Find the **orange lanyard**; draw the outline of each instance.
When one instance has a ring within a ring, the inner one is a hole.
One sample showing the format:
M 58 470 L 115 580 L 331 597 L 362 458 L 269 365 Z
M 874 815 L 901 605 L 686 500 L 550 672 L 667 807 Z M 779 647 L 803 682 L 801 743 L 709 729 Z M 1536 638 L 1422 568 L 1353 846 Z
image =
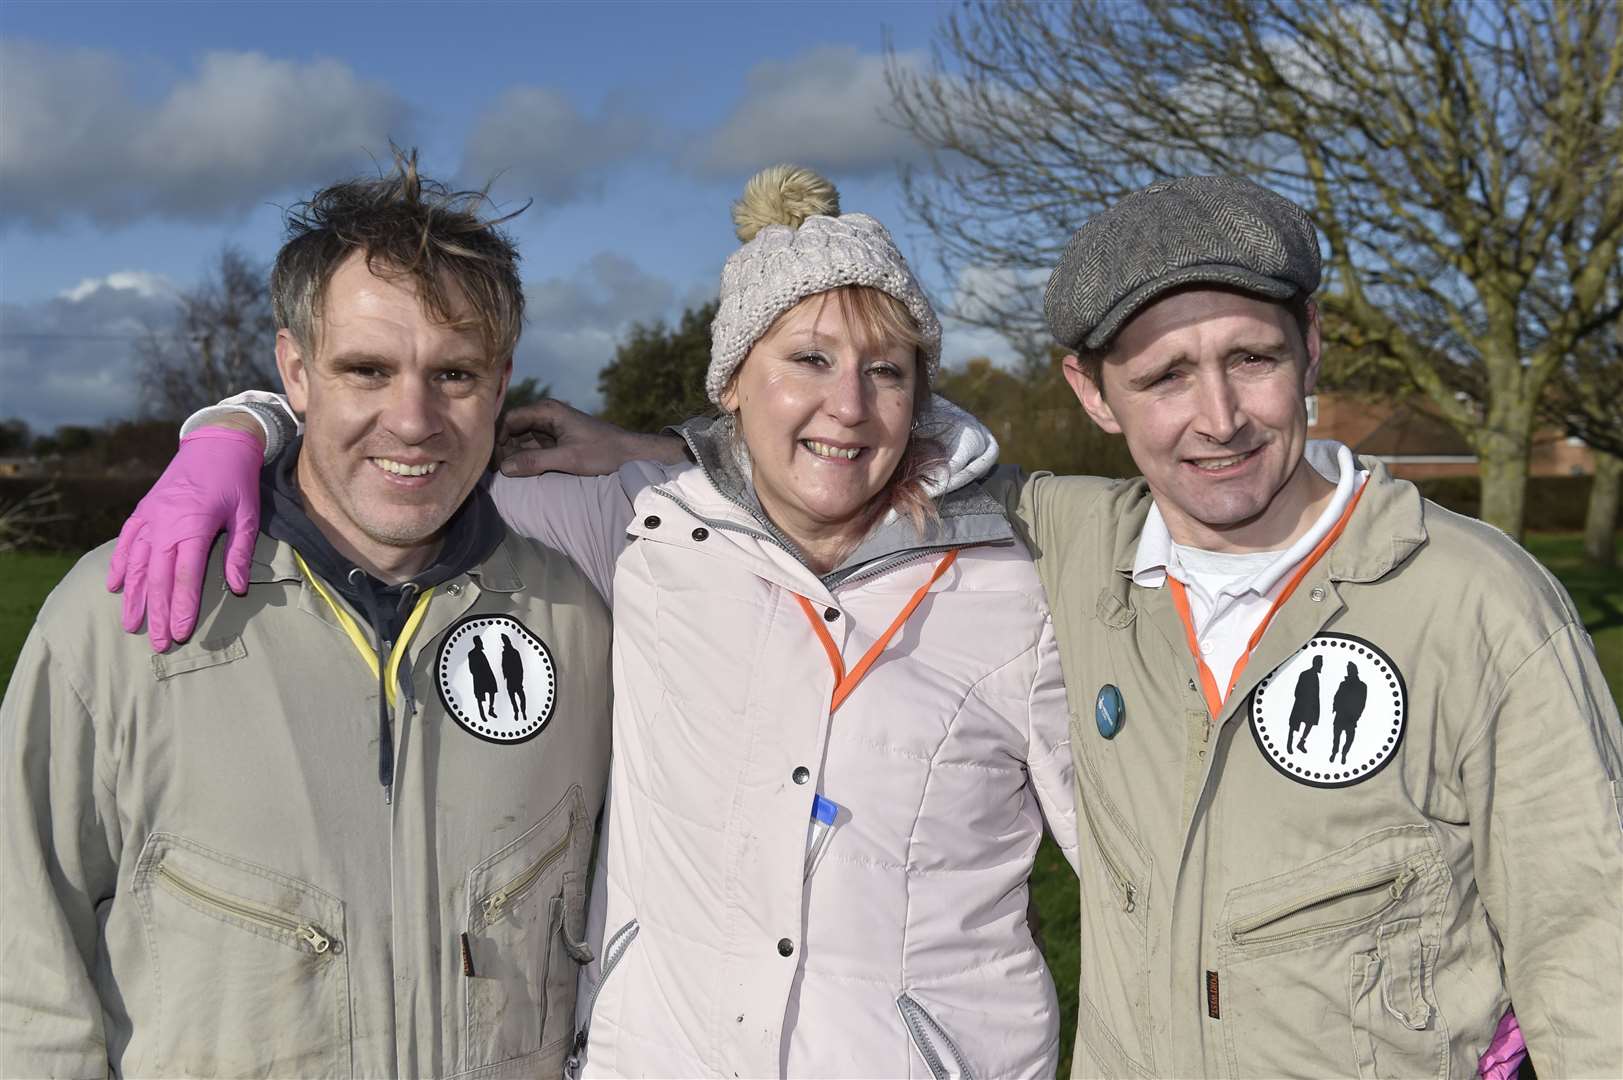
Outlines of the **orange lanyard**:
M 1294 592 L 1308 573 L 1337 540 L 1345 528 L 1369 481 L 1367 477 L 1335 525 L 1309 554 L 1278 595 L 1250 637 L 1245 649 L 1236 663 L 1226 690 L 1219 693 L 1215 679 L 1201 655 L 1190 607 L 1184 584 L 1169 574 L 1167 579 L 1175 607 L 1184 626 L 1188 648 L 1196 663 L 1204 698 L 1213 722 L 1221 715 L 1224 702 L 1239 681 L 1254 649 L 1258 645 L 1276 613 Z
M 913 595 L 884 632 L 865 653 L 854 669 L 846 673 L 841 655 L 822 619 L 806 597 L 797 595 L 796 598 L 822 643 L 834 673 L 836 682 L 831 701 L 830 714 L 837 710 L 871 668 L 889 642 L 916 609 L 934 584 L 957 559 L 958 549 L 950 551 L 940 560 L 931 576 Z

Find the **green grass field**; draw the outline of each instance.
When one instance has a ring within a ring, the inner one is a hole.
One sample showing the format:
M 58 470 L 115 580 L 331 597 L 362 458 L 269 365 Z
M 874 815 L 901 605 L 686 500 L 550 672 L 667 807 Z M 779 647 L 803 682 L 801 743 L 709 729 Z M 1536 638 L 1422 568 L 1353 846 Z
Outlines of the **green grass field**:
M 38 610 L 50 592 L 77 560 L 77 554 L 0 553 L 0 672 L 5 678 L 0 687 L 8 683 L 13 667 Z
M 1557 534 L 1530 536 L 1527 547 L 1558 576 L 1571 593 L 1593 638 L 1614 699 L 1623 702 L 1623 570 L 1597 571 L 1584 567 L 1578 535 Z M 1041 931 L 1061 1002 L 1063 1060 L 1060 1075 L 1068 1075 L 1069 1050 L 1074 1032 L 1077 988 L 1078 893 L 1076 880 L 1058 850 L 1046 840 L 1039 853 L 1032 886 L 1040 917 Z M 0 553 L 0 669 L 7 681 L 37 608 L 76 559 L 74 555 Z

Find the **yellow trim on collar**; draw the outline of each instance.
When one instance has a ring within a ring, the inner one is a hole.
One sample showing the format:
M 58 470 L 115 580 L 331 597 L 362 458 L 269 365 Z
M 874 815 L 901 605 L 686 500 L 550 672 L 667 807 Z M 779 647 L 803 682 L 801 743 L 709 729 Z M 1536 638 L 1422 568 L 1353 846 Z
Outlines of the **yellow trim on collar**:
M 376 651 L 353 617 L 338 603 L 318 577 L 311 572 L 301 555 L 294 549 L 293 555 L 302 574 L 333 613 L 339 625 L 354 646 L 375 679 L 378 675 L 378 659 Z M 400 659 L 424 619 L 434 588 L 430 587 L 420 595 L 402 630 L 399 640 L 395 642 L 388 660 L 390 673 L 397 672 Z M 385 689 L 389 707 L 394 708 L 397 697 L 396 676 L 385 680 Z

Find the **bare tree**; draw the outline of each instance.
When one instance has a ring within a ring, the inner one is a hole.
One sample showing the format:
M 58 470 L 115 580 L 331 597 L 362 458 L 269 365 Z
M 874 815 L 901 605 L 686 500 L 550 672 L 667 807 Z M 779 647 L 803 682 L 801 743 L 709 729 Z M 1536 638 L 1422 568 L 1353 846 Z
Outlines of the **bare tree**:
M 1623 325 L 1614 325 L 1609 334 L 1591 336 L 1557 366 L 1543 401 L 1545 420 L 1587 443 L 1595 454 L 1595 472 L 1587 509 L 1584 536 L 1584 557 L 1593 567 L 1610 568 L 1616 565 L 1616 533 L 1620 504 L 1623 499 Z M 1623 264 L 1615 276 L 1623 286 Z
M 180 295 L 173 327 L 153 331 L 135 346 L 146 410 L 156 417 L 177 418 L 245 389 L 273 389 L 279 386 L 274 359 L 276 324 L 270 301 L 267 269 L 250 261 L 240 250 L 226 245 L 197 287 Z
M 1623 44 L 1617 0 L 1346 0 L 1333 4 L 1272 0 L 1079 0 L 1070 4 L 981 3 L 949 18 L 926 70 L 891 63 L 889 74 L 900 122 L 934 151 L 932 166 L 904 174 L 907 205 L 938 239 L 948 271 L 993 267 L 1015 275 L 1050 268 L 1071 232 L 1088 214 L 1158 177 L 1195 172 L 1246 174 L 1300 202 L 1314 216 L 1329 251 L 1321 305 L 1364 346 L 1394 359 L 1477 451 L 1482 470 L 1484 518 L 1520 535 L 1529 449 L 1543 391 L 1557 368 L 1590 335 L 1606 331 L 1623 310 L 1608 281 L 1623 230 Z M 1036 289 L 1010 302 L 981 299 L 970 320 L 1004 329 L 1029 329 L 1038 314 Z

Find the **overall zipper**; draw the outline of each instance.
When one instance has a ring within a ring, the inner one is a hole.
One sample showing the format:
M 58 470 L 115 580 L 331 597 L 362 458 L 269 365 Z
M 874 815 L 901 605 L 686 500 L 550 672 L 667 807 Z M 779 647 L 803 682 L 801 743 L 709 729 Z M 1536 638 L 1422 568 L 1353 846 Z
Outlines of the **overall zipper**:
M 1113 878 L 1120 895 L 1120 906 L 1125 913 L 1131 914 L 1136 910 L 1137 896 L 1136 887 L 1129 877 L 1121 870 L 1119 862 L 1115 857 L 1112 849 L 1105 843 L 1099 830 L 1095 823 L 1092 810 L 1083 806 L 1083 815 L 1086 819 L 1089 831 L 1099 852 L 1108 872 Z
M 207 888 L 187 879 L 160 863 L 155 871 L 155 876 L 171 890 L 250 922 L 291 936 L 313 955 L 322 955 L 335 950 L 339 943 L 315 925 Z
M 571 833 L 567 833 L 534 863 L 506 884 L 489 894 L 479 902 L 485 926 L 495 922 L 507 905 L 521 897 L 531 888 L 543 873 L 567 851 Z
M 1303 901 L 1295 901 L 1281 905 L 1236 924 L 1229 930 L 1232 944 L 1272 944 L 1302 937 L 1338 931 L 1383 916 L 1399 903 L 1418 874 L 1406 864 L 1373 871 Z M 1377 909 L 1354 917 L 1274 935 L 1246 937 L 1259 929 L 1284 917 L 1307 911 L 1326 902 L 1382 889 L 1388 893 L 1388 900 Z

